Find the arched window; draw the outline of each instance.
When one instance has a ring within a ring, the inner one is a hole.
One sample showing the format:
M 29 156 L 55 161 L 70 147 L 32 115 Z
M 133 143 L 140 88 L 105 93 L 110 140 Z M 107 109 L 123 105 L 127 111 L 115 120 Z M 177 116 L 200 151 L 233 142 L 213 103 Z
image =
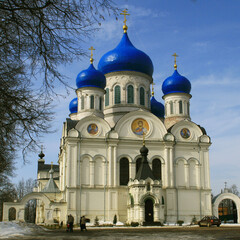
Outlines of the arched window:
M 179 113 L 182 114 L 183 112 L 183 107 L 181 99 L 179 102 Z
M 134 103 L 134 89 L 132 85 L 129 85 L 127 88 L 127 103 Z
M 114 90 L 115 90 L 115 104 L 120 104 L 121 102 L 121 94 L 120 87 L 121 86 L 117 85 Z
M 99 109 L 101 112 L 102 108 L 102 97 L 99 97 Z
M 142 86 L 140 89 L 140 105 L 143 105 L 144 107 L 145 103 L 145 94 L 144 89 Z
M 85 109 L 84 108 L 84 96 L 81 96 L 81 110 Z
M 120 185 L 127 185 L 129 181 L 129 162 L 127 158 L 122 158 L 120 161 Z
M 136 175 L 139 169 L 141 164 L 142 158 L 138 158 L 136 161 Z
M 105 106 L 108 106 L 109 104 L 109 88 L 106 89 L 105 100 Z
M 170 114 L 173 114 L 173 102 L 171 100 L 170 105 Z
M 166 103 L 164 108 L 165 112 L 165 116 L 167 116 L 167 105 Z
M 158 159 L 154 159 L 152 163 L 152 169 L 154 177 L 158 180 L 161 180 L 161 161 Z

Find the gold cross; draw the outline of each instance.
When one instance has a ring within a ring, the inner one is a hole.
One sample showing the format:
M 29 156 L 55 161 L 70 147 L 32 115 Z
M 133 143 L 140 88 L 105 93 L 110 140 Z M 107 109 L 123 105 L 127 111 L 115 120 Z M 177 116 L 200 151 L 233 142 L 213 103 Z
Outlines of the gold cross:
M 177 70 L 176 57 L 177 57 L 179 56 L 175 53 L 171 56 L 174 56 L 174 66 L 175 70 Z
M 92 45 L 91 48 L 88 49 L 91 50 L 91 54 L 90 63 L 92 64 L 94 59 L 92 58 L 93 56 L 93 50 L 95 50 L 93 47 Z
M 51 169 L 53 169 L 53 162 L 51 162 Z
M 155 83 L 153 81 L 152 86 L 152 96 L 154 96 L 154 87 Z
M 124 19 L 123 23 L 124 21 L 124 26 L 123 27 L 124 33 L 126 33 L 128 28 L 126 24 L 127 19 L 126 18 L 127 15 L 131 15 L 127 13 L 127 9 L 125 9 L 122 11 L 124 12 L 119 14 L 124 15 Z

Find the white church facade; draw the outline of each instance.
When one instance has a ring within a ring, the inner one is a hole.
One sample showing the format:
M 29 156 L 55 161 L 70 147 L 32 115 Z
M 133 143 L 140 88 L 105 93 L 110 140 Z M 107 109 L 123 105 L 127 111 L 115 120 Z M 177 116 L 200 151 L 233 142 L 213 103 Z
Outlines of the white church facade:
M 154 89 L 151 93 L 150 87 L 153 83 L 153 64 L 149 56 L 134 47 L 127 35 L 127 27 L 125 21 L 122 39 L 116 48 L 108 52 L 100 59 L 97 71 L 93 64 L 92 53 L 89 68 L 79 73 L 76 82 L 77 86 L 76 96 L 69 105 L 70 113 L 63 126 L 58 164 L 53 166 L 45 163 L 43 152 L 39 155 L 38 168 L 38 188 L 32 193 L 26 196 L 23 201 L 33 198 L 38 199 L 36 223 L 47 223 L 55 219 L 66 222 L 66 216 L 72 214 L 77 222 L 83 214 L 93 222 L 96 217 L 104 221 L 112 221 L 115 214 L 119 221 L 126 223 L 137 222 L 141 224 L 147 223 L 170 222 L 175 223 L 179 220 L 190 223 L 193 218 L 199 219 L 206 215 L 212 215 L 211 193 L 209 165 L 209 149 L 211 141 L 204 128 L 191 121 L 190 101 L 191 82 L 177 72 L 176 55 L 173 75 L 164 80 L 162 86 L 164 105 L 154 98 Z M 23 219 L 22 207 L 21 203 L 5 203 L 4 215 L 7 219 L 9 206 L 14 206 L 17 210 L 17 219 Z

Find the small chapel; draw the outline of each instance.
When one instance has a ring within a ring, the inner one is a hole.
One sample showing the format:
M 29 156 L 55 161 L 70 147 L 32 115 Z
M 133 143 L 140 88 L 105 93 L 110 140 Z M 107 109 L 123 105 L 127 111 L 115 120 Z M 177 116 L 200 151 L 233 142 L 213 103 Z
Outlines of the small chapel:
M 118 221 L 125 223 L 137 222 L 140 224 L 165 222 L 174 223 L 178 221 L 191 222 L 193 218 L 199 219 L 206 215 L 212 215 L 211 193 L 209 165 L 209 149 L 211 141 L 204 128 L 191 120 L 190 98 L 191 84 L 189 80 L 178 72 L 176 58 L 178 54 L 174 54 L 174 63 L 173 74 L 162 82 L 162 102 L 156 99 L 154 95 L 153 64 L 149 56 L 135 47 L 128 37 L 126 19 L 127 13 L 125 9 L 122 14 L 124 15 L 123 35 L 116 47 L 103 55 L 100 60 L 97 69 L 94 65 L 93 52 L 94 48 L 90 47 L 91 55 L 89 67 L 78 74 L 76 80 L 76 97 L 69 104 L 70 113 L 63 125 L 59 156 L 57 165 L 45 164 L 43 151 L 39 154 L 38 167 L 38 186 L 33 192 L 24 197 L 24 201 L 33 198 L 37 198 L 36 223 L 48 223 L 56 219 L 60 222 L 66 223 L 67 215 L 71 214 L 76 220 L 85 215 L 93 224 L 95 218 L 106 222 L 112 221 L 116 214 Z M 23 208 L 14 203 L 17 210 L 17 220 L 23 217 Z

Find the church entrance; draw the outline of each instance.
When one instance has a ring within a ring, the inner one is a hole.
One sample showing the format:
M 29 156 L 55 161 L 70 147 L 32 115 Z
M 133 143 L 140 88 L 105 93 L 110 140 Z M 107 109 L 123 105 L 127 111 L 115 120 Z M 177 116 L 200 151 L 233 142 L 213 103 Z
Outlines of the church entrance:
M 152 223 L 154 218 L 153 213 L 153 203 L 152 199 L 147 199 L 145 202 L 145 222 L 148 223 Z

